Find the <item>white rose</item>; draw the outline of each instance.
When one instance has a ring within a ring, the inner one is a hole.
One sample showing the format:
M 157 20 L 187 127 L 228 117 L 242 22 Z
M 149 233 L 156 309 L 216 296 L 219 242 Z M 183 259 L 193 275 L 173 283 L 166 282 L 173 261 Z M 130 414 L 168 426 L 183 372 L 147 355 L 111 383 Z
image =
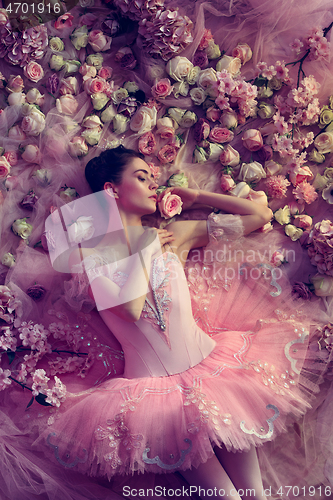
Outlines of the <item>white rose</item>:
M 190 111 L 186 111 L 182 117 L 182 118 L 179 123 L 180 127 L 189 128 L 196 123 L 198 119 L 196 114 L 194 112 Z
M 197 82 L 199 86 L 206 90 L 207 89 L 213 85 L 214 83 L 218 81 L 216 74 L 216 71 L 212 68 L 208 68 L 206 69 L 201 71 L 199 74 Z
M 177 123 L 179 124 L 185 112 L 185 110 L 176 107 L 172 107 L 167 110 L 168 115 Z
M 37 103 L 35 104 L 39 105 L 42 104 L 41 99 L 42 101 L 44 97 L 37 88 L 33 88 L 29 90 L 26 95 L 26 101 L 31 104 Z
M 190 85 L 194 85 L 197 81 L 198 78 L 201 71 L 201 68 L 198 66 L 194 66 L 190 71 L 186 79 L 189 84 Z
M 127 81 L 123 86 L 128 92 L 129 93 L 134 93 L 138 91 L 139 90 L 139 86 L 134 82 L 130 81 Z
M 22 105 L 24 104 L 26 100 L 26 96 L 24 93 L 20 92 L 14 92 L 8 95 L 8 102 L 9 106 Z
M 118 134 L 122 134 L 123 133 L 127 130 L 128 126 L 129 120 L 125 115 L 121 114 L 116 114 L 113 118 L 113 125 L 114 133 Z
M 39 163 L 40 159 L 40 152 L 38 146 L 34 144 L 29 144 L 25 147 L 24 151 L 21 156 L 23 160 L 27 161 L 29 163 Z
M 86 59 L 86 63 L 90 66 L 94 66 L 98 71 L 103 65 L 103 55 L 100 53 L 96 53 L 94 54 L 90 54 Z
M 176 81 L 180 81 L 186 79 L 193 67 L 193 64 L 185 57 L 177 56 L 167 62 L 166 69 L 167 73 Z
M 50 184 L 52 179 L 52 172 L 46 169 L 38 169 L 33 174 L 41 185 L 45 186 Z
M 209 145 L 208 155 L 208 159 L 212 161 L 217 161 L 219 158 L 221 153 L 224 149 L 222 145 L 221 144 L 211 143 Z
M 180 82 L 176 82 L 173 86 L 173 93 L 176 98 L 178 98 L 180 94 L 181 95 L 185 97 L 188 95 L 189 89 L 189 85 L 187 82 L 183 81 Z
M 25 218 L 21 219 L 16 219 L 11 226 L 13 231 L 15 235 L 20 237 L 24 240 L 28 239 L 32 231 L 33 227 L 32 225 L 27 223 Z
M 315 138 L 314 143 L 317 149 L 320 154 L 324 154 L 329 153 L 333 151 L 333 131 L 329 132 L 324 132 L 320 134 Z
M 109 122 L 113 119 L 116 114 L 116 110 L 112 104 L 111 104 L 103 111 L 101 115 L 101 119 L 103 123 Z
M 99 141 L 102 133 L 102 128 L 100 127 L 96 127 L 92 129 L 87 129 L 82 132 L 81 135 L 86 141 L 88 144 L 92 146 L 98 144 Z
M 207 96 L 207 95 L 204 89 L 200 87 L 195 87 L 190 90 L 190 96 L 193 101 L 195 105 L 201 105 L 205 100 Z
M 157 111 L 155 107 L 150 108 L 146 106 L 141 106 L 136 112 L 133 116 L 130 122 L 130 129 L 135 132 L 141 135 L 151 130 L 156 124 L 157 115 Z
M 22 130 L 29 136 L 37 136 L 44 130 L 45 126 L 45 115 L 35 107 L 30 111 L 28 115 L 23 118 L 21 126 Z
M 302 236 L 303 232 L 304 231 L 300 228 L 298 228 L 292 224 L 287 224 L 285 227 L 285 234 L 290 237 L 292 241 L 296 241 L 297 240 Z
M 11 268 L 12 267 L 15 265 L 15 259 L 13 255 L 9 252 L 8 252 L 4 254 L 2 258 L 1 263 L 7 267 Z
M 277 222 L 282 225 L 289 224 L 290 220 L 290 209 L 288 205 L 285 205 L 285 207 L 279 209 L 274 213 L 274 217 Z
M 272 118 L 276 111 L 276 110 L 275 106 L 264 102 L 260 102 L 258 106 L 259 110 L 258 111 L 258 116 L 262 119 L 267 119 Z
M 128 91 L 124 88 L 120 88 L 113 92 L 111 97 L 113 102 L 115 105 L 119 105 L 122 101 L 128 97 Z
M 49 48 L 54 52 L 62 52 L 64 49 L 64 44 L 62 40 L 58 37 L 52 37 L 49 41 Z
M 257 93 L 257 95 L 258 99 L 262 99 L 271 97 L 273 95 L 273 91 L 269 88 L 264 85 L 260 87 L 259 86 Z
M 75 189 L 76 188 L 68 187 L 67 188 L 61 191 L 59 195 L 60 198 L 66 203 L 68 203 L 72 201 L 79 196 L 78 195 L 78 194 Z
M 79 61 L 75 60 L 68 60 L 64 62 L 63 68 L 65 71 L 65 76 L 69 75 L 78 71 L 81 65 L 81 64 Z
M 53 54 L 49 62 L 50 67 L 52 70 L 59 71 L 63 68 L 65 62 L 63 58 L 63 56 Z
M 220 123 L 225 127 L 231 130 L 235 129 L 238 125 L 238 121 L 236 112 L 232 111 L 224 111 L 220 119 Z
M 259 162 L 253 161 L 255 162 L 247 163 L 243 163 L 240 170 L 238 175 L 238 179 L 248 182 L 257 182 L 262 178 L 266 178 L 266 174 L 262 166 Z
M 88 42 L 88 30 L 86 25 L 83 25 L 75 30 L 70 37 L 71 41 L 74 46 L 76 50 L 80 50 L 82 48 L 86 47 L 86 46 Z
M 76 244 L 89 239 L 94 235 L 95 229 L 93 222 L 93 216 L 79 216 L 76 221 L 69 226 L 67 228 L 68 235 L 70 243 L 74 243 Z
M 88 146 L 85 141 L 86 140 L 82 137 L 77 136 L 73 138 L 72 138 L 68 146 L 69 146 L 69 151 L 72 156 L 78 157 L 86 155 L 88 152 Z
M 228 193 L 230 194 L 237 197 L 243 198 L 247 198 L 250 192 L 250 186 L 245 182 L 243 181 L 239 183 Z
M 206 152 L 202 147 L 196 146 L 195 151 L 194 149 L 193 155 L 194 163 L 202 163 L 206 162 L 208 157 Z
M 205 51 L 209 60 L 211 60 L 216 59 L 221 56 L 221 51 L 219 45 L 215 44 L 213 40 L 212 39 L 209 43 L 209 44 Z
M 164 128 L 175 128 L 175 122 L 170 118 L 166 116 L 165 117 L 158 119 L 156 124 L 157 128 L 157 129 Z
M 101 110 L 107 103 L 110 100 L 108 96 L 105 94 L 101 92 L 97 92 L 97 93 L 91 95 L 91 99 L 93 106 L 95 110 Z
M 273 160 L 268 160 L 270 161 L 266 161 L 264 166 L 266 173 L 267 176 L 277 175 L 282 169 L 282 165 L 278 163 Z
M 221 71 L 224 69 L 230 73 L 233 77 L 239 73 L 241 66 L 241 59 L 230 56 L 224 55 L 218 62 L 216 66 L 216 71 Z

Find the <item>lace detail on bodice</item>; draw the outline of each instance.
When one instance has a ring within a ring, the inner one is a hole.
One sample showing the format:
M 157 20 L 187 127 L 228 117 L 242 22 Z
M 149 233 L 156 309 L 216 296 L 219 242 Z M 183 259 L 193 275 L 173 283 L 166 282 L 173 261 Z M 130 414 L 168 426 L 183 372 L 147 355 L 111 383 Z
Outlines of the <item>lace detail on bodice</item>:
M 152 264 L 152 277 L 151 284 L 154 303 L 146 297 L 145 303 L 141 315 L 141 317 L 147 320 L 151 323 L 168 345 L 171 348 L 170 344 L 168 330 L 168 314 L 170 311 L 172 300 L 168 292 L 169 284 L 169 280 L 171 272 L 167 265 L 173 260 L 178 261 L 178 257 L 173 253 L 168 252 L 155 259 Z

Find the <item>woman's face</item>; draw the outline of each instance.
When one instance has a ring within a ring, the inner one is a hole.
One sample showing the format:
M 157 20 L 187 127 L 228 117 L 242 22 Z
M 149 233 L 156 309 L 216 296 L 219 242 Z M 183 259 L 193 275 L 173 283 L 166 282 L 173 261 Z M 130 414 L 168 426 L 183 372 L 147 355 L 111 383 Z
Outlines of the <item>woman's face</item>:
M 146 162 L 139 158 L 133 158 L 127 166 L 122 175 L 122 180 L 121 184 L 113 186 L 113 190 L 116 194 L 117 203 L 119 208 L 129 213 L 134 213 L 140 215 L 144 215 L 154 213 L 156 210 L 156 201 L 157 197 L 156 192 L 158 185 L 155 181 L 149 166 L 148 166 Z

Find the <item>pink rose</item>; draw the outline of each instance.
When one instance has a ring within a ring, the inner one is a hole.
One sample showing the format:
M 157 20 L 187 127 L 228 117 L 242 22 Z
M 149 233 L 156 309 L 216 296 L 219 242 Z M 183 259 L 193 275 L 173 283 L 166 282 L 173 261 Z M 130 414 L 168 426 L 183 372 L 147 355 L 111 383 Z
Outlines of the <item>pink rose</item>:
M 212 128 L 209 135 L 209 139 L 214 142 L 221 143 L 219 144 L 224 143 L 232 141 L 234 137 L 234 133 L 230 130 L 226 128 L 221 127 L 217 125 Z
M 88 146 L 83 137 L 79 136 L 74 136 L 71 140 L 69 144 L 69 151 L 72 156 L 77 156 L 77 157 L 86 155 L 88 152 Z
M 40 154 L 38 146 L 34 144 L 28 144 L 25 148 L 25 149 L 21 156 L 23 160 L 24 160 L 29 163 L 39 163 L 39 154 Z
M 84 85 L 84 89 L 88 94 L 103 93 L 105 88 L 106 82 L 103 78 L 97 77 L 96 78 L 92 78 L 85 81 Z
M 16 92 L 20 92 L 22 91 L 24 87 L 24 83 L 22 77 L 19 75 L 13 76 L 15 75 L 10 75 L 6 88 L 7 92 L 11 92 L 9 93 Z
M 207 119 L 212 121 L 215 122 L 221 119 L 221 110 L 215 107 L 216 106 L 210 106 L 206 111 L 206 115 Z
M 294 201 L 289 202 L 288 205 L 290 212 L 291 216 L 298 215 L 304 211 L 304 205 L 302 205 L 293 200 Z
M 21 124 L 22 130 L 29 136 L 36 136 L 40 134 L 44 130 L 45 126 L 45 116 L 38 108 L 34 107 L 29 113 L 29 114 L 24 117 Z
M 26 97 L 24 93 L 18 92 L 13 92 L 9 94 L 8 98 L 8 102 L 9 106 L 21 105 L 25 103 L 26 101 Z
M 73 15 L 69 13 L 66 13 L 61 16 L 55 21 L 54 27 L 59 30 L 72 26 L 72 22 L 74 18 L 74 16 Z
M 153 154 L 155 150 L 156 146 L 156 140 L 152 132 L 148 131 L 140 137 L 138 147 L 140 152 L 145 155 L 149 156 Z
M 278 130 L 274 122 L 269 122 L 264 125 L 259 129 L 262 136 L 267 136 L 273 134 L 278 133 Z
M 32 81 L 36 83 L 43 78 L 44 75 L 44 71 L 41 65 L 34 61 L 30 61 L 24 68 L 24 75 Z
M 220 185 L 222 190 L 224 191 L 228 191 L 234 188 L 235 186 L 235 182 L 231 176 L 232 175 L 226 174 L 222 174 L 221 178 L 221 182 Z
M 130 123 L 130 129 L 135 132 L 141 135 L 151 130 L 156 124 L 157 115 L 157 111 L 155 107 L 150 107 L 143 105 L 136 112 L 132 117 Z
M 232 54 L 232 56 L 235 57 L 239 58 L 241 60 L 242 64 L 244 64 L 249 61 L 252 57 L 252 51 L 248 44 L 244 43 L 240 43 L 233 49 Z
M 132 52 L 131 54 L 125 54 L 122 58 L 120 62 L 120 65 L 122 68 L 131 70 L 134 69 L 137 63 L 137 61 L 134 56 Z
M 278 250 L 273 253 L 270 261 L 273 265 L 278 266 L 279 266 L 285 262 L 285 258 L 282 252 Z
M 311 228 L 312 226 L 312 218 L 308 215 L 305 214 L 301 215 L 295 215 L 294 218 L 294 225 L 297 227 L 307 230 Z
M 307 166 L 303 166 L 305 167 L 301 167 L 296 170 L 289 172 L 289 179 L 292 183 L 294 187 L 306 180 L 309 181 L 313 179 L 313 174 L 309 167 Z
M 259 229 L 260 232 L 264 233 L 271 232 L 269 231 L 273 230 L 273 226 L 271 222 L 269 222 L 267 223 Z
M 232 130 L 236 128 L 238 124 L 238 121 L 236 112 L 232 111 L 224 111 L 220 119 L 220 122 L 222 126 Z
M 178 150 L 175 146 L 166 144 L 163 148 L 161 148 L 157 155 L 160 162 L 164 164 L 173 162 L 177 155 Z
M 225 166 L 229 166 L 234 167 L 238 165 L 240 161 L 240 157 L 239 152 L 232 147 L 232 146 L 228 145 L 221 153 L 219 159 L 222 165 Z
M 256 151 L 262 148 L 263 144 L 263 139 L 261 134 L 259 130 L 255 129 L 248 129 L 243 135 L 242 139 L 244 147 L 251 151 Z
M 83 14 L 85 15 L 80 16 L 79 21 L 79 26 L 83 26 L 86 25 L 88 29 L 91 29 L 97 19 L 97 18 L 94 14 L 87 12 L 89 13 Z
M 282 169 L 282 166 L 283 165 L 279 164 L 273 160 L 270 160 L 265 162 L 264 166 L 266 173 L 267 176 L 277 175 Z
M 97 74 L 97 70 L 95 66 L 87 65 L 89 64 L 85 63 L 79 67 L 79 73 L 83 76 L 83 80 L 84 82 L 89 79 L 92 78 L 94 78 Z
M 110 79 L 113 71 L 111 67 L 105 67 L 107 66 L 103 67 L 99 69 L 98 74 L 98 76 L 106 80 Z
M 210 126 L 209 122 L 205 119 L 204 118 L 200 118 L 194 126 L 193 128 L 194 134 L 194 139 L 199 143 L 204 140 L 209 136 L 210 130 Z
M 120 48 L 116 54 L 115 55 L 115 61 L 117 62 L 121 62 L 122 58 L 126 55 L 128 55 L 132 54 L 132 50 L 128 47 L 125 46 L 125 47 Z
M 25 140 L 26 136 L 25 134 L 19 125 L 12 126 L 8 133 L 8 137 L 12 139 L 21 141 Z
M 76 77 L 70 76 L 71 77 L 64 78 L 61 82 L 60 86 L 59 91 L 61 95 L 72 94 L 70 95 L 75 95 L 78 93 L 79 89 L 79 85 L 77 80 Z
M 0 156 L 0 179 L 5 179 L 10 172 L 11 166 L 7 160 L 4 156 Z
M 147 163 L 155 180 L 159 178 L 161 174 L 160 169 L 157 165 L 156 167 L 153 163 Z
M 152 94 L 154 98 L 158 98 L 161 99 L 166 97 L 170 95 L 172 91 L 173 87 L 171 84 L 170 80 L 166 78 L 164 78 L 157 82 L 151 89 Z
M 183 203 L 181 199 L 178 195 L 173 195 L 169 190 L 161 200 L 158 204 L 158 208 L 161 214 L 161 216 L 167 219 L 181 213 Z
M 60 97 L 60 98 L 56 100 L 56 106 L 59 113 L 62 113 L 67 115 L 71 115 L 76 112 L 78 105 L 78 103 L 73 95 L 65 95 Z
M 95 52 L 105 51 L 109 49 L 111 44 L 111 38 L 105 35 L 104 34 L 101 30 L 93 30 L 89 33 L 88 42 L 92 48 Z
M 12 166 L 14 166 L 16 165 L 18 160 L 18 156 L 16 151 L 10 150 L 12 151 L 7 151 L 3 156 L 7 159 L 8 163 Z

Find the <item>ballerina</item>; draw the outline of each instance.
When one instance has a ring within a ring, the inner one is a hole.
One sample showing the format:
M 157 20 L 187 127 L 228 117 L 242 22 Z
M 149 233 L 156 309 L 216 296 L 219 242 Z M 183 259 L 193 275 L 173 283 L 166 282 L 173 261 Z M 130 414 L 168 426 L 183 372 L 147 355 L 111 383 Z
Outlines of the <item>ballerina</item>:
M 121 147 L 104 152 L 86 165 L 86 177 L 93 191 L 101 194 L 110 215 L 116 204 L 124 231 L 114 231 L 114 218 L 110 216 L 106 234 L 92 246 L 71 251 L 69 261 L 73 276 L 71 285 L 95 304 L 105 324 L 120 343 L 124 352 L 125 366 L 123 377 L 109 378 L 100 384 L 75 393 L 68 392 L 66 400 L 57 409 L 38 411 L 38 418 L 33 418 L 35 410 L 31 407 L 30 420 L 41 429 L 35 444 L 52 454 L 61 465 L 95 476 L 109 476 L 147 471 L 156 473 L 179 472 L 203 497 L 208 489 L 218 498 L 227 494 L 239 498 L 265 499 L 255 447 L 274 438 L 277 432 L 285 429 L 287 414 L 299 416 L 309 407 L 308 398 L 301 388 L 300 366 L 303 357 L 289 352 L 290 346 L 304 346 L 308 326 L 293 317 L 263 320 L 259 327 L 237 331 L 215 324 L 217 333 L 208 336 L 194 321 L 188 287 L 183 268 L 191 249 L 204 246 L 218 234 L 226 241 L 258 229 L 271 219 L 271 211 L 248 200 L 186 188 L 170 188 L 171 192 L 181 197 L 185 210 L 201 203 L 229 212 L 234 215 L 209 215 L 208 220 L 171 222 L 166 229 L 143 228 L 141 217 L 156 212 L 156 205 L 166 194 L 156 195 L 157 184 L 150 168 L 136 152 Z M 255 283 L 263 292 L 256 300 L 262 309 L 269 308 L 279 294 L 269 294 L 261 284 Z M 257 291 L 250 280 L 235 284 L 252 297 L 254 310 Z M 265 383 L 266 374 L 274 368 L 275 374 Z M 302 327 L 304 334 L 299 338 L 297 327 Z

